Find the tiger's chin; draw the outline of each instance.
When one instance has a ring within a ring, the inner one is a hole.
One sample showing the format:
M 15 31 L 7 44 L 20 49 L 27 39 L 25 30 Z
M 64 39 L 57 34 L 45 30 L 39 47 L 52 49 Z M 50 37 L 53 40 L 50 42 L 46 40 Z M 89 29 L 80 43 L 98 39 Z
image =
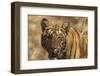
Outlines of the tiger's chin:
M 57 60 L 62 59 L 66 59 L 66 50 L 64 49 L 63 51 L 61 48 L 57 48 L 55 49 L 49 50 L 48 55 L 50 56 L 48 56 L 50 60 Z

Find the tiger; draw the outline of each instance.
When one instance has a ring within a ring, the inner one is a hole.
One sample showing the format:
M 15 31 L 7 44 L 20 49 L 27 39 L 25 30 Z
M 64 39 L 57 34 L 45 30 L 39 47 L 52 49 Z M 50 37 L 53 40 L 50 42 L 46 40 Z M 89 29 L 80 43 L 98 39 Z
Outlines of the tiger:
M 58 26 L 57 24 L 55 25 L 50 26 L 49 20 L 46 18 L 44 18 L 42 19 L 40 25 L 41 23 L 41 28 L 42 32 L 41 37 L 41 44 L 44 49 L 48 52 L 48 58 L 53 60 L 56 59 L 74 59 L 83 58 L 87 58 L 87 53 L 88 41 L 87 36 L 83 33 L 82 33 L 77 29 L 71 26 L 70 27 L 70 23 L 63 23 L 62 26 Z

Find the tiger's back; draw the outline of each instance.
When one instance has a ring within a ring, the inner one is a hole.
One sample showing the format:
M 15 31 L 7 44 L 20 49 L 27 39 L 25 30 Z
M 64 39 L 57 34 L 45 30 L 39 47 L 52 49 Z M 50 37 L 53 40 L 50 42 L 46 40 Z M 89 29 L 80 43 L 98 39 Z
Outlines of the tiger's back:
M 66 36 L 68 43 L 68 48 L 67 55 L 69 59 L 80 58 L 86 58 L 87 56 L 87 37 L 83 35 L 80 31 L 74 28 L 70 27 L 70 28 L 67 34 L 67 38 Z

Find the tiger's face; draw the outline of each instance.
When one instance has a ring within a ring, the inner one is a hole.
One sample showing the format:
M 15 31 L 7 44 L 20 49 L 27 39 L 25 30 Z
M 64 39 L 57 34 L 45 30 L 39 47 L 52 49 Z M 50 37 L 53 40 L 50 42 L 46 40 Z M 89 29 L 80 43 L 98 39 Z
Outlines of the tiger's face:
M 42 46 L 45 48 L 48 53 L 49 60 L 50 59 L 66 59 L 66 54 L 67 56 L 66 52 L 67 48 L 66 31 L 68 27 L 67 28 L 67 24 L 65 28 L 65 24 L 64 27 L 61 27 L 57 25 L 51 26 L 49 26 L 49 21 L 48 20 L 44 18 L 43 20 L 42 18 L 41 25 L 42 29 L 41 42 Z

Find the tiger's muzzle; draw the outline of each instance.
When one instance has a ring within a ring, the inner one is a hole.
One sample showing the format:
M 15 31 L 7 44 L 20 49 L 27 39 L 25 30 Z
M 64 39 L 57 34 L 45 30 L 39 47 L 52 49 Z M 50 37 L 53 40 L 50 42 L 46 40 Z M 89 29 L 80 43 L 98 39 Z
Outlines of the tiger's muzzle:
M 61 47 L 59 48 L 53 48 L 52 46 L 51 50 L 50 48 L 48 52 L 49 58 L 50 59 L 66 59 L 66 42 L 62 41 L 61 43 Z

